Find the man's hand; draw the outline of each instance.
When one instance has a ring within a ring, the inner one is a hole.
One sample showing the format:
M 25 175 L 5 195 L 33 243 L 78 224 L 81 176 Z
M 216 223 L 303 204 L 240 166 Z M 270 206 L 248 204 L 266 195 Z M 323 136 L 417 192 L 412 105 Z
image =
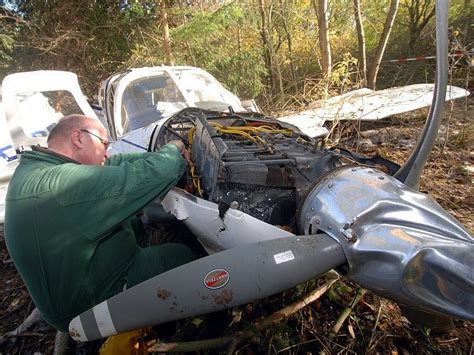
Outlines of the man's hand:
M 190 154 L 188 150 L 187 151 L 183 142 L 179 140 L 174 140 L 167 143 L 169 144 L 173 144 L 177 146 L 184 159 L 189 163 L 190 161 Z

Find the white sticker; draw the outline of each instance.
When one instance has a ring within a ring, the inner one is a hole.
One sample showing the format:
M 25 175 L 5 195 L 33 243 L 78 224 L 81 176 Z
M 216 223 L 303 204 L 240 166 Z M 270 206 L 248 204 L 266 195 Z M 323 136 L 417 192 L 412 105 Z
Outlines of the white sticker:
M 291 250 L 290 250 L 277 254 L 275 254 L 274 257 L 276 264 L 279 264 L 290 261 L 295 259 L 295 258 Z

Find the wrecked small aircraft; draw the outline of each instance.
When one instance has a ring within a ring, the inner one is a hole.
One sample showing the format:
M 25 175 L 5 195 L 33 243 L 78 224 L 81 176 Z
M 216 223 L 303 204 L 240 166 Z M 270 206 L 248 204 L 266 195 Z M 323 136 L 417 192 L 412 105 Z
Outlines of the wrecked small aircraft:
M 274 294 L 334 269 L 359 285 L 408 308 L 431 314 L 470 320 L 474 320 L 474 240 L 467 229 L 446 212 L 429 196 L 418 191 L 419 178 L 432 147 L 440 124 L 447 90 L 447 1 L 437 1 L 437 76 L 431 108 L 425 128 L 411 156 L 402 167 L 380 158 L 367 158 L 344 150 L 328 149 L 322 144 L 321 135 L 309 133 L 287 122 L 267 117 L 257 112 L 247 112 L 225 101 L 206 99 L 204 104 L 166 105 L 158 122 L 148 123 L 148 115 L 157 115 L 159 90 L 145 84 L 140 90 L 149 97 L 135 106 L 123 104 L 128 85 L 120 85 L 128 73 L 113 76 L 102 86 L 99 101 L 101 117 L 115 143 L 114 152 L 158 149 L 169 140 L 180 138 L 189 146 L 193 162 L 184 178 L 160 201 L 153 202 L 145 211 L 151 219 L 176 218 L 189 228 L 210 255 L 149 279 L 103 302 L 73 319 L 69 327 L 71 336 L 78 341 L 88 341 L 138 328 L 225 309 Z M 17 112 L 5 103 L 5 110 L 10 127 L 18 127 L 9 113 Z M 176 84 L 184 98 L 188 88 Z M 148 104 L 149 113 L 139 113 Z M 75 110 L 82 108 L 80 102 Z
M 138 328 L 225 309 L 279 292 L 334 269 L 356 283 L 404 306 L 424 313 L 470 320 L 474 320 L 474 240 L 467 229 L 446 212 L 429 196 L 418 191 L 419 179 L 438 132 L 447 88 L 447 1 L 437 1 L 437 78 L 434 98 L 425 128 L 411 156 L 403 166 L 399 167 L 387 161 L 366 159 L 349 152 L 328 150 L 322 144 L 290 124 L 255 113 L 218 112 L 193 108 L 183 109 L 158 125 L 152 135 L 149 148 L 154 151 L 167 142 L 178 137 L 186 142 L 191 151 L 193 163 L 184 179 L 164 197 L 160 204 L 164 210 L 186 224 L 210 255 L 159 275 L 114 296 L 73 319 L 69 327 L 71 336 L 78 341 L 87 341 Z M 156 201 L 147 211 L 150 216 L 161 218 L 160 205 Z M 378 169 L 376 165 L 385 167 L 388 174 Z

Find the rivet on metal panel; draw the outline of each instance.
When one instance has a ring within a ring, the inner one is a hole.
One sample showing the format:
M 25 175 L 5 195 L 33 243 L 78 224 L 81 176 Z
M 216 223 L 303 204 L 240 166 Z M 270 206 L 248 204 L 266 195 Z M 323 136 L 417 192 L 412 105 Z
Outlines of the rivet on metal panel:
M 313 215 L 310 219 L 309 225 L 310 224 L 312 225 L 314 223 L 319 224 L 320 222 L 319 216 Z
M 353 171 L 354 171 L 358 170 L 355 168 L 350 169 Z
M 314 211 L 316 209 L 313 207 L 311 207 L 311 211 Z
M 331 230 L 332 228 L 332 226 L 330 225 L 328 225 L 328 229 Z
M 332 188 L 334 184 L 332 182 L 328 184 L 328 188 Z
M 379 176 L 378 179 L 380 180 L 384 180 L 384 177 L 383 176 Z

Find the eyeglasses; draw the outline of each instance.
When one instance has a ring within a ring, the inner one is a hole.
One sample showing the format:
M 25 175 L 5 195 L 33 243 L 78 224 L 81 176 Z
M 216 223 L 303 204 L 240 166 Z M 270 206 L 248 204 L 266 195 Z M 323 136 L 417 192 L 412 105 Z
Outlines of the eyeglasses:
M 110 142 L 106 140 L 105 140 L 99 136 L 85 129 L 80 129 L 81 132 L 84 132 L 89 134 L 99 139 L 102 144 L 103 144 L 106 150 L 109 148 Z

